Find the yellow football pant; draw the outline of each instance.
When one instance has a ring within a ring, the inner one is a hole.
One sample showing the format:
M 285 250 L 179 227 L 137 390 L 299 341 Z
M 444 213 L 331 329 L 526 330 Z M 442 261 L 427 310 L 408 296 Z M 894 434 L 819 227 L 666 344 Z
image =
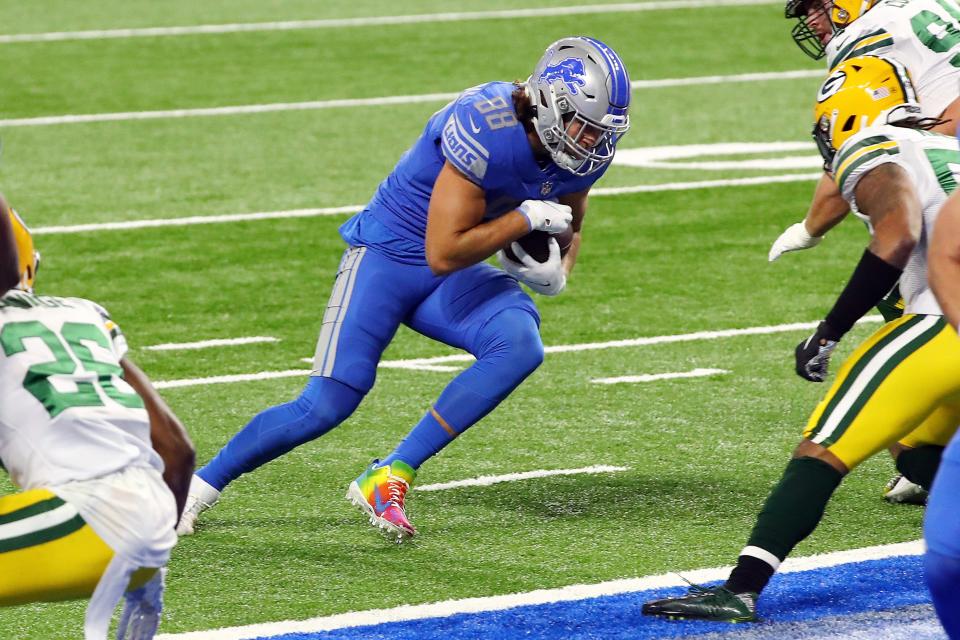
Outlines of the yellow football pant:
M 886 324 L 860 345 L 843 364 L 830 390 L 811 415 L 803 436 L 824 446 L 835 455 L 851 470 L 874 454 L 899 441 L 913 447 L 929 444 L 946 446 L 960 422 L 960 339 L 953 328 L 940 316 L 910 314 Z
M 114 555 L 113 551 L 80 516 L 74 507 L 45 489 L 36 489 L 21 493 L 0 497 L 0 607 L 38 601 L 53 601 L 90 597 Z M 137 571 L 128 588 L 137 588 L 146 582 L 157 569 Z

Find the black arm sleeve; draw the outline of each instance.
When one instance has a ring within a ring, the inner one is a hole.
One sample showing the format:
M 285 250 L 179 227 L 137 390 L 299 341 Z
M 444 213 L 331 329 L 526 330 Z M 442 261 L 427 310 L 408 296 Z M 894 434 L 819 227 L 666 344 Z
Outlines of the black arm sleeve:
M 826 326 L 822 336 L 832 340 L 839 340 L 870 308 L 874 306 L 889 292 L 899 279 L 903 269 L 891 265 L 867 249 L 862 256 L 849 281 L 825 319 Z

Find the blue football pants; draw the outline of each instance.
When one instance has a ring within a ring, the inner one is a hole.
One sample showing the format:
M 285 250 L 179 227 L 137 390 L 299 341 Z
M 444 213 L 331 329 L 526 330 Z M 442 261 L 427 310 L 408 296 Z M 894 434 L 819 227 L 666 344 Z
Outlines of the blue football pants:
M 925 515 L 924 532 L 927 548 L 925 559 L 925 576 L 938 615 L 950 638 L 960 640 L 960 437 L 955 436 L 945 451 L 931 490 Z
M 258 413 L 198 474 L 218 490 L 235 478 L 330 430 L 351 415 L 374 383 L 380 357 L 402 323 L 428 337 L 472 353 L 478 361 L 455 378 L 426 415 L 388 459 L 402 459 L 415 468 L 494 408 L 543 361 L 543 346 L 538 332 L 539 315 L 533 302 L 512 277 L 483 262 L 445 276 L 435 276 L 427 266 L 402 263 L 364 247 L 351 247 L 345 252 L 322 323 L 311 379 L 297 400 Z

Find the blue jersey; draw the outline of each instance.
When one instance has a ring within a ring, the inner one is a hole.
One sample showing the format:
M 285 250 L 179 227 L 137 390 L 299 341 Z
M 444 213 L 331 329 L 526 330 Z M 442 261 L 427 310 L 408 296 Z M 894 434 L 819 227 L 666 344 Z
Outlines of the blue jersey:
M 429 202 L 436 179 L 445 162 L 449 162 L 485 192 L 486 204 L 485 220 L 495 218 L 515 209 L 524 199 L 546 200 L 587 189 L 604 173 L 605 168 L 587 176 L 574 176 L 551 161 L 541 164 L 536 159 L 524 128 L 517 119 L 511 95 L 516 85 L 506 82 L 492 82 L 466 90 L 459 97 L 432 116 L 418 140 L 401 158 L 392 172 L 379 186 L 375 195 L 363 211 L 352 217 L 340 227 L 340 235 L 351 245 L 363 245 L 404 263 L 426 265 L 424 246 Z

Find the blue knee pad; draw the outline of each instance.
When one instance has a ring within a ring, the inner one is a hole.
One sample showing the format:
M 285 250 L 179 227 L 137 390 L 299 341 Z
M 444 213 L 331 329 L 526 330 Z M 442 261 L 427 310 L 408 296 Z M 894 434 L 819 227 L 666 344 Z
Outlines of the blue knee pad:
M 241 474 L 251 471 L 276 458 L 299 445 L 319 437 L 343 421 L 356 409 L 363 397 L 363 393 L 331 378 L 311 377 L 305 389 L 297 399 L 288 403 L 272 407 L 258 414 L 220 450 L 210 463 L 198 471 L 198 475 L 215 488 L 220 490 Z

